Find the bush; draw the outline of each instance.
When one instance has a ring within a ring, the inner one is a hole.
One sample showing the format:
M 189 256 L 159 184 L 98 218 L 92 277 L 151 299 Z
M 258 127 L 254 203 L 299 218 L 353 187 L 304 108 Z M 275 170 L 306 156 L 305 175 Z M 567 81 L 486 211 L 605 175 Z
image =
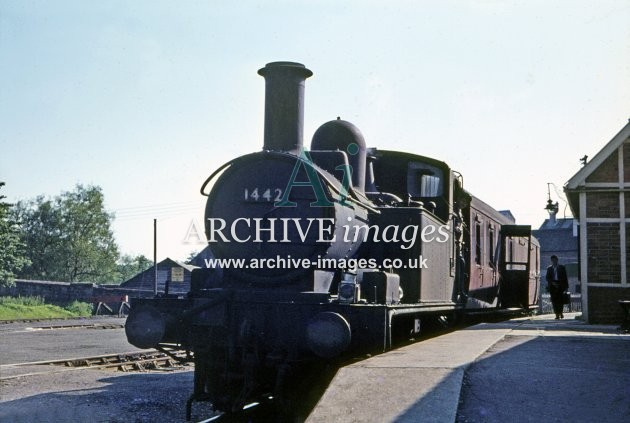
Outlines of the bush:
M 89 303 L 74 301 L 63 307 L 50 304 L 46 304 L 42 297 L 37 296 L 35 297 L 0 297 L 0 320 L 29 319 L 66 318 L 79 317 L 86 317 L 92 315 L 92 305 Z
M 62 308 L 70 312 L 79 317 L 83 317 L 92 315 L 93 308 L 92 304 L 75 300 Z

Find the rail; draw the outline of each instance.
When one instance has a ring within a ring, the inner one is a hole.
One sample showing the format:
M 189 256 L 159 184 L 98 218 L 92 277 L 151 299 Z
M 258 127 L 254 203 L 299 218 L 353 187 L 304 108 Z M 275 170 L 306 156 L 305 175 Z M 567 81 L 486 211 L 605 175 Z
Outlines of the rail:
M 23 377 L 74 370 L 97 369 L 113 369 L 124 372 L 137 371 L 162 370 L 166 370 L 178 368 L 188 365 L 189 356 L 183 351 L 172 352 L 148 351 L 135 352 L 75 358 L 33 362 L 10 364 L 0 366 L 1 370 L 24 367 L 29 369 L 28 373 L 24 373 L 13 375 L 3 375 L 0 380 L 5 380 Z M 32 366 L 42 366 L 45 370 L 30 371 L 34 368 Z

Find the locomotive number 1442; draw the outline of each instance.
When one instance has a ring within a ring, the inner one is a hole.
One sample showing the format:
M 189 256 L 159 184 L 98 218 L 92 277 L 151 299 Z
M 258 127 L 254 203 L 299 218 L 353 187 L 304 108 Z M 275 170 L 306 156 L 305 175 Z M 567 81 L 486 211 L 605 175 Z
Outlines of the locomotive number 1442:
M 244 200 L 252 202 L 277 202 L 281 201 L 283 191 L 279 188 L 255 188 L 251 190 L 245 187 L 244 192 Z

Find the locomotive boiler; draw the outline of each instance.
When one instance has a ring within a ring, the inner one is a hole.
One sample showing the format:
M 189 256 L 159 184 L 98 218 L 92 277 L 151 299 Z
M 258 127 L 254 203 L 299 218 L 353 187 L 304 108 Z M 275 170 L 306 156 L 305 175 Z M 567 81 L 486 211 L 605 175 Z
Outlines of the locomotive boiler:
M 527 310 L 537 304 L 539 247 L 528 226 L 516 225 L 510 213 L 497 211 L 463 189 L 463 177 L 441 161 L 411 153 L 368 148 L 361 132 L 351 123 L 338 118 L 322 125 L 314 134 L 309 150 L 303 144 L 304 86 L 312 72 L 297 62 L 273 62 L 258 71 L 266 81 L 264 143 L 261 151 L 235 158 L 212 173 L 200 190 L 208 197 L 205 212 L 206 234 L 214 257 L 209 267 L 193 270 L 190 292 L 185 296 L 166 295 L 134 300 L 125 328 L 129 343 L 141 348 L 175 348 L 189 351 L 195 365 L 194 388 L 188 404 L 188 417 L 192 401 L 210 400 L 216 409 L 229 412 L 239 410 L 258 395 L 272 395 L 289 404 L 309 363 L 323 363 L 390 349 L 397 334 L 418 333 L 424 321 L 473 311 L 517 308 Z

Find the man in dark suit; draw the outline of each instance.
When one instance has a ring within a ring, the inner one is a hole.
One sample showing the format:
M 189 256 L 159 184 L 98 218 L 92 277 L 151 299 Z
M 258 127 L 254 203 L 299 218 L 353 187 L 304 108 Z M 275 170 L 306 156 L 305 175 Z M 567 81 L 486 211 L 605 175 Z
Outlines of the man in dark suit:
M 563 294 L 568 288 L 568 280 L 565 266 L 558 264 L 558 257 L 552 254 L 551 259 L 552 265 L 549 266 L 546 273 L 547 289 L 550 293 L 552 303 L 556 319 L 564 318 L 563 313 L 564 304 L 563 299 Z

